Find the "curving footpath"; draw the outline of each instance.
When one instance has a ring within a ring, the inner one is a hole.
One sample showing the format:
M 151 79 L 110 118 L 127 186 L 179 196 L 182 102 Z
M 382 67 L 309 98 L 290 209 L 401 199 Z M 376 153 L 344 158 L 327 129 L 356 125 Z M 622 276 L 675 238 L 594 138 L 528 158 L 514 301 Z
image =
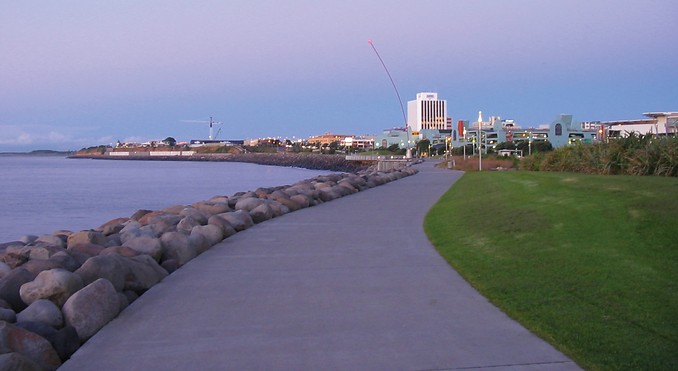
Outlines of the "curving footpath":
M 59 370 L 443 370 L 472 369 L 511 370 L 576 370 L 579 366 L 509 318 L 476 292 L 438 255 L 423 231 L 422 220 L 432 206 L 463 173 L 433 167 L 432 161 L 415 166 L 421 171 L 416 175 L 262 223 L 228 238 L 175 272 L 143 295 L 81 347 Z

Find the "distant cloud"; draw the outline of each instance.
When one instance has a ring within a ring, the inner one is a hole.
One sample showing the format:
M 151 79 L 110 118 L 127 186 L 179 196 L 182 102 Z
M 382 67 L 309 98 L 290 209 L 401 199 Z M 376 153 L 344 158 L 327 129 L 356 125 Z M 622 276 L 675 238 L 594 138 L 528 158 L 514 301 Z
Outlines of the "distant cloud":
M 109 144 L 115 142 L 111 136 L 93 137 L 82 136 L 80 132 L 85 131 L 81 129 L 70 127 L 70 132 L 51 130 L 46 125 L 6 125 L 0 124 L 0 151 L 11 150 L 55 149 L 60 150 L 72 150 L 102 144 Z

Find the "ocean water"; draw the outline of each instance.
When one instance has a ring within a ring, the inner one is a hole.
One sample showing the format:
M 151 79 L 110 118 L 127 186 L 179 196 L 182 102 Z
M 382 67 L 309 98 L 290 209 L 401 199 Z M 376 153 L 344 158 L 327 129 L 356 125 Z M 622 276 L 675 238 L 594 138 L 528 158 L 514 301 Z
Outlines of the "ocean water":
M 109 220 L 120 217 L 129 217 L 138 209 L 156 210 L 179 204 L 189 204 L 219 195 L 229 196 L 237 192 L 253 190 L 257 188 L 290 184 L 329 172 L 323 171 L 240 163 L 218 162 L 148 161 L 134 161 L 71 159 L 55 156 L 0 156 L 0 242 L 14 241 L 26 234 L 40 235 L 52 233 L 57 230 L 81 230 L 95 228 Z

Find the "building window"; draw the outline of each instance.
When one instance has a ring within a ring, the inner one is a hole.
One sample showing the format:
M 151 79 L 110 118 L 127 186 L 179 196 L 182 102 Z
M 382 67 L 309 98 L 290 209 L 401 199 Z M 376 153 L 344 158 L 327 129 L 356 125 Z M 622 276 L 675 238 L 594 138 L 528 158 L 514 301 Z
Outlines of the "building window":
M 562 125 L 559 123 L 555 125 L 555 135 L 558 136 L 562 136 Z

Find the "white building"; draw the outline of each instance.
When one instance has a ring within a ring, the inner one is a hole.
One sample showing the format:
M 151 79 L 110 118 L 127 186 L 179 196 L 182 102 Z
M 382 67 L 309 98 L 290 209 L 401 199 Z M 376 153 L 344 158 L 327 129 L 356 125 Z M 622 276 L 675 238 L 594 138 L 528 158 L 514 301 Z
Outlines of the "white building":
M 659 136 L 674 135 L 678 135 L 678 112 L 649 112 L 643 114 L 647 119 L 610 121 L 600 123 L 608 128 L 610 137 L 626 137 L 629 133 L 633 132 L 644 135 L 655 135 Z
M 443 130 L 448 129 L 447 110 L 447 104 L 446 100 L 438 100 L 438 93 L 430 92 L 421 92 L 416 95 L 416 100 L 408 101 L 407 109 L 408 113 L 407 121 L 408 126 L 412 132 L 419 132 L 422 130 Z

